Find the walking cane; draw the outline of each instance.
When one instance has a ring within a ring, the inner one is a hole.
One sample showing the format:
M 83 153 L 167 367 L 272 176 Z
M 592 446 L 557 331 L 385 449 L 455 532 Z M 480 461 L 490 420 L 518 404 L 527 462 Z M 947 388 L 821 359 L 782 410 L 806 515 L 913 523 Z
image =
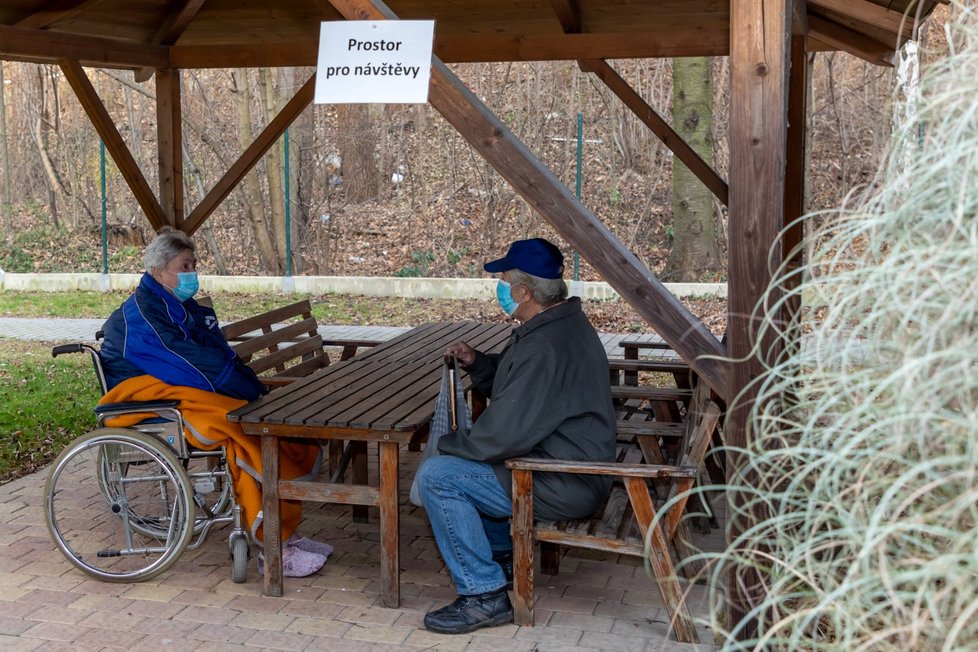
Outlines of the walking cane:
M 450 423 L 451 431 L 455 433 L 458 429 L 457 408 L 457 390 L 456 385 L 457 381 L 456 374 L 456 360 L 454 356 L 448 355 L 444 355 L 444 364 L 448 367 L 450 396 L 449 400 L 450 406 Z

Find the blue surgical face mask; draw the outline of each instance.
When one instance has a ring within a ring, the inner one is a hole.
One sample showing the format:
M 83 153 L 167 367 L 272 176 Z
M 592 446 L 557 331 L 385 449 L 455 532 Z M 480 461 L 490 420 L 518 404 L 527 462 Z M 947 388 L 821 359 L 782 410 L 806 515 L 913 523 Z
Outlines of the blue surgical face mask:
M 173 290 L 173 294 L 182 302 L 194 296 L 199 288 L 199 281 L 197 272 L 181 272 L 177 274 L 178 284 Z
M 497 302 L 507 315 L 512 316 L 515 311 L 519 307 L 519 303 L 514 300 L 511 293 L 511 285 L 506 281 L 500 279 L 497 284 L 496 291 Z

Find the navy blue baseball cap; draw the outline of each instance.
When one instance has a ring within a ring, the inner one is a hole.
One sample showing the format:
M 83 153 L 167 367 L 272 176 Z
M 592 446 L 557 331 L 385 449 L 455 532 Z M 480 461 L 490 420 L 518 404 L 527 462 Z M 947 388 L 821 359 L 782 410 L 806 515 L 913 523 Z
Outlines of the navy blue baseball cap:
M 489 273 L 499 273 L 515 269 L 537 277 L 548 279 L 557 279 L 562 278 L 564 269 L 562 253 L 555 245 L 543 238 L 534 238 L 525 240 L 519 240 L 512 243 L 505 257 L 486 263 L 483 268 Z

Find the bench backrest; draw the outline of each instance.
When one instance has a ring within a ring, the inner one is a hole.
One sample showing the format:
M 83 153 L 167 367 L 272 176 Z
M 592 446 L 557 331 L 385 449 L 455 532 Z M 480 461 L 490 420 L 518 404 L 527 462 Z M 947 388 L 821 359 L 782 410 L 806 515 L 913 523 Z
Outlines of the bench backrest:
M 318 331 L 318 324 L 311 311 L 311 305 L 307 299 L 222 326 L 222 332 L 237 354 L 268 384 L 282 384 L 308 375 L 314 371 L 329 365 L 329 358 L 324 349 L 323 341 Z

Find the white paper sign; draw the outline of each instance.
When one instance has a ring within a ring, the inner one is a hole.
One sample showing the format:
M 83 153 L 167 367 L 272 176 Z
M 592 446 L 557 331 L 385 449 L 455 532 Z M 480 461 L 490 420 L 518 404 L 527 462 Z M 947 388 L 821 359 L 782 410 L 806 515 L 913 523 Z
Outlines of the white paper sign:
M 321 29 L 314 103 L 340 104 L 345 103 L 427 103 L 433 42 L 434 20 L 382 20 L 378 21 L 334 21 L 321 23 Z

